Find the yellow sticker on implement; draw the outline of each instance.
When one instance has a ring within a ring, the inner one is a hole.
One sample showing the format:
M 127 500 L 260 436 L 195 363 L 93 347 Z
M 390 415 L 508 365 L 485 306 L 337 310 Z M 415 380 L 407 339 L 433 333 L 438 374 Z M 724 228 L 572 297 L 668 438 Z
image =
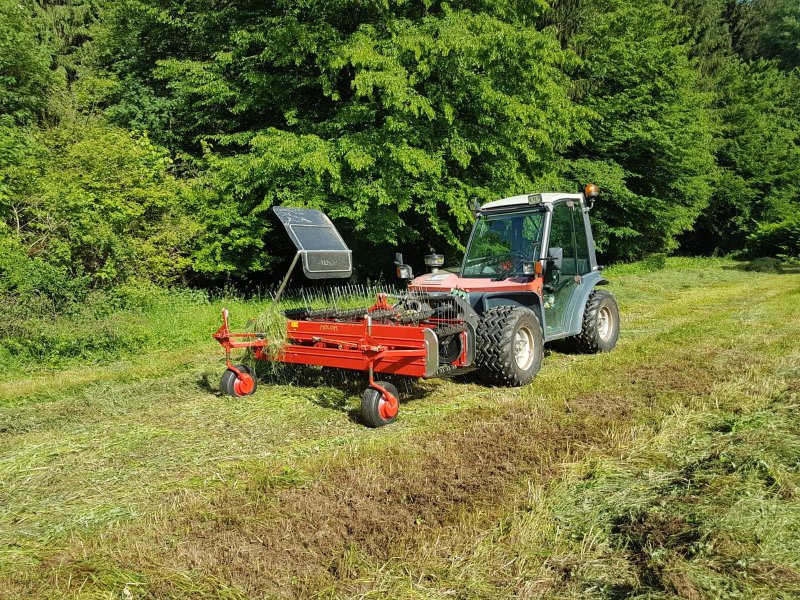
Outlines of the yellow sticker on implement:
M 293 328 L 295 328 L 299 327 L 299 323 L 296 321 L 291 321 L 290 323 L 290 327 Z

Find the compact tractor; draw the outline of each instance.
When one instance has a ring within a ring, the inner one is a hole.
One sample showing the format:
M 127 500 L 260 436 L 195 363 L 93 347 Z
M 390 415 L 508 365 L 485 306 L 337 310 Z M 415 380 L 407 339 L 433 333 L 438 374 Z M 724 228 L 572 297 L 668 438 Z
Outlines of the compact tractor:
M 476 211 L 476 219 L 460 270 L 443 270 L 444 256 L 435 253 L 424 257 L 430 272 L 415 278 L 399 253 L 396 257 L 397 275 L 410 283 L 403 294 L 378 294 L 374 305 L 359 309 L 302 309 L 286 311 L 286 341 L 276 351 L 264 333 L 231 333 L 226 309 L 223 313 L 223 324 L 213 336 L 226 350 L 227 370 L 220 381 L 223 394 L 240 397 L 254 394 L 258 382 L 253 368 L 231 362 L 231 350 L 248 347 L 255 359 L 368 372 L 368 384 L 361 401 L 363 423 L 374 428 L 394 422 L 398 413 L 398 391 L 392 383 L 376 379 L 376 374 L 425 378 L 456 376 L 473 370 L 489 385 L 520 386 L 530 383 L 540 368 L 545 343 L 555 341 L 573 352 L 596 353 L 613 349 L 619 334 L 619 310 L 613 295 L 600 287 L 608 284 L 597 264 L 588 214 L 597 195 L 597 187 L 590 183 L 581 194 L 545 193 L 516 196 L 483 204 Z M 352 276 L 352 254 L 331 222 L 321 211 L 275 206 L 274 210 L 298 250 L 277 295 L 281 295 L 299 259 L 308 278 L 317 279 Z

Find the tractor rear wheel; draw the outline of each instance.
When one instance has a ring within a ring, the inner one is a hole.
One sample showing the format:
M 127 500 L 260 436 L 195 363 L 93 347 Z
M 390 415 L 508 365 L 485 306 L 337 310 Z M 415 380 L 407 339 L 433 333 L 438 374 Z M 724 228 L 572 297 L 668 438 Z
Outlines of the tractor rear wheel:
M 604 290 L 595 290 L 589 297 L 585 307 L 581 333 L 565 339 L 564 343 L 569 351 L 584 353 L 597 353 L 609 351 L 615 347 L 619 334 L 620 322 L 619 309 L 613 294 Z
M 257 388 L 257 378 L 255 372 L 251 367 L 242 364 L 233 366 L 242 374 L 241 378 L 237 373 L 230 369 L 226 370 L 221 379 L 220 388 L 221 392 L 225 395 L 235 397 L 241 397 L 250 396 L 254 394 Z
M 398 411 L 399 395 L 395 386 L 390 383 L 383 381 L 379 381 L 375 383 L 383 388 L 393 396 L 394 400 L 387 399 L 381 392 L 374 388 L 370 387 L 366 388 L 362 396 L 361 407 L 362 418 L 367 427 L 376 428 L 392 423 L 396 420 Z
M 530 383 L 540 369 L 543 353 L 543 335 L 540 322 L 535 313 L 528 309 L 516 306 L 499 306 L 486 311 L 477 329 L 476 360 L 483 379 L 490 384 L 508 386 L 521 386 Z

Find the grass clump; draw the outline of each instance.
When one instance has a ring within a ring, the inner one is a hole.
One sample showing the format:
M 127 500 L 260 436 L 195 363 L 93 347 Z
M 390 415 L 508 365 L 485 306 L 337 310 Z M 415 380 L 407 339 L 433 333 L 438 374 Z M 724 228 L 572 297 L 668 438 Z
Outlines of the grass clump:
M 783 265 L 782 261 L 776 258 L 766 257 L 761 257 L 752 260 L 744 266 L 746 271 L 765 273 L 783 273 Z
M 274 357 L 278 356 L 282 353 L 287 341 L 287 320 L 284 314 L 284 309 L 280 303 L 272 302 L 268 302 L 257 316 L 248 323 L 251 331 L 264 335 L 267 342 L 265 349 L 269 355 Z
M 667 256 L 663 253 L 656 253 L 648 256 L 641 262 L 644 270 L 652 272 L 664 270 L 667 265 Z

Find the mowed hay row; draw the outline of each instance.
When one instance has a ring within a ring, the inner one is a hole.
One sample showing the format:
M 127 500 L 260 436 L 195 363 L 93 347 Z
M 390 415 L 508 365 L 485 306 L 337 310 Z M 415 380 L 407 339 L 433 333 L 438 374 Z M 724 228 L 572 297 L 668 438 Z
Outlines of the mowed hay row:
M 735 378 L 751 347 L 762 352 L 747 362 L 757 380 L 773 367 L 772 357 L 786 351 L 791 337 L 779 315 L 797 299 L 797 292 L 777 284 L 757 306 L 741 307 L 734 300 L 745 286 L 732 280 L 717 289 L 691 290 L 655 307 L 647 316 L 661 321 L 651 330 L 633 334 L 613 353 L 596 358 L 551 354 L 536 384 L 522 390 L 495 390 L 454 383 L 441 384 L 434 394 L 404 406 L 409 424 L 360 435 L 277 469 L 245 464 L 239 477 L 213 489 L 190 489 L 162 498 L 140 520 L 44 546 L 40 568 L 20 571 L 6 580 L 24 595 L 51 597 L 56 588 L 68 596 L 120 593 L 128 581 L 130 593 L 156 596 L 308 596 L 324 590 L 343 595 L 388 589 L 399 595 L 416 595 L 429 588 L 446 596 L 448 588 L 495 598 L 498 590 L 524 586 L 534 572 L 521 569 L 519 579 L 487 578 L 476 562 L 462 563 L 464 575 L 474 571 L 474 580 L 460 584 L 446 568 L 448 552 L 463 557 L 485 537 L 492 540 L 534 487 L 562 479 L 570 464 L 593 450 L 624 456 L 626 446 L 657 431 L 673 406 L 700 406 L 717 387 Z M 737 325 L 755 311 L 764 313 L 761 330 L 754 334 Z M 685 309 L 688 294 L 702 307 L 688 315 Z M 458 407 L 458 395 L 465 393 L 477 398 Z M 529 548 L 534 557 L 548 548 Z

